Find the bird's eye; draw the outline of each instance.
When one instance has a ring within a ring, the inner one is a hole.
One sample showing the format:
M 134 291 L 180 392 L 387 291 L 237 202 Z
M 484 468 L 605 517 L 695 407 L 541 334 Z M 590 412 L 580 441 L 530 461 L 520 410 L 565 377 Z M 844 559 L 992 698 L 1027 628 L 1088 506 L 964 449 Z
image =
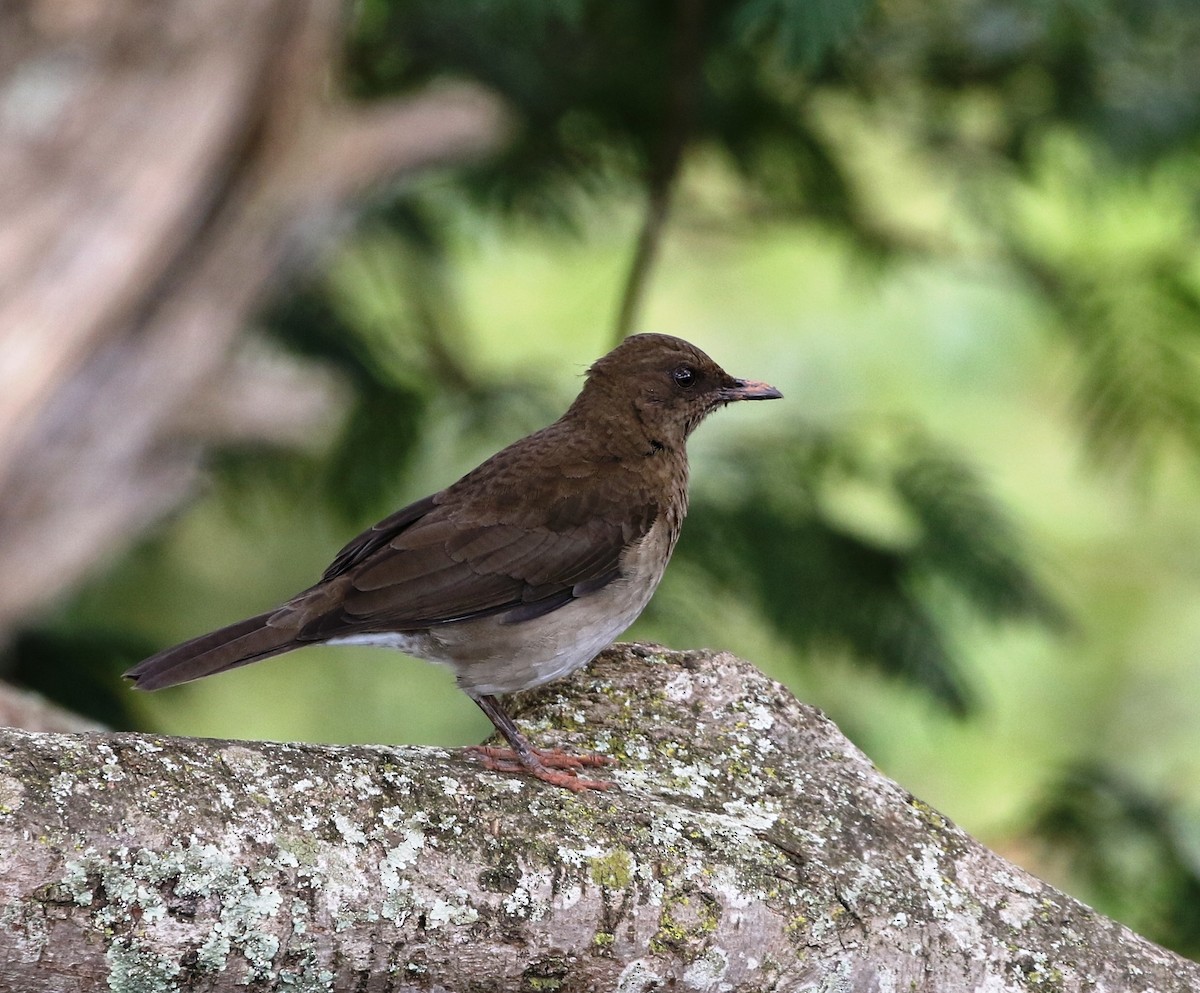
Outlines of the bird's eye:
M 697 374 L 694 369 L 685 365 L 677 368 L 672 372 L 672 377 L 676 385 L 683 389 L 689 389 L 697 382 L 698 378 Z

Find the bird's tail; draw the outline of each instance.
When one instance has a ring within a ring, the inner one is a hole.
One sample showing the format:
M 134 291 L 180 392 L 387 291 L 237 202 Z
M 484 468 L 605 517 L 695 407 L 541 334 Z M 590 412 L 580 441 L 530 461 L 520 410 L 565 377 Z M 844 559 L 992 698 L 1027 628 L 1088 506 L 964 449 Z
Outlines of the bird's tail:
M 279 612 L 269 611 L 190 640 L 165 650 L 144 660 L 124 673 L 139 689 L 153 690 L 193 680 L 277 655 L 298 647 L 294 628 L 290 625 L 279 627 L 271 626 L 268 621 Z

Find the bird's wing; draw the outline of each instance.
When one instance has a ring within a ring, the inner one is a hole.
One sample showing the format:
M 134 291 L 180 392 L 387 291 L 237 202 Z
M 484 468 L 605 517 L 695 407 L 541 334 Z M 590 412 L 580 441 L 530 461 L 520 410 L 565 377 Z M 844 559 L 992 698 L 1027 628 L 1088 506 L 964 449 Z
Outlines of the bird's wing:
M 581 493 L 568 487 L 550 490 L 533 515 L 525 511 L 486 513 L 470 501 L 446 499 L 442 493 L 398 512 L 346 546 L 325 574 L 325 580 L 340 580 L 337 606 L 305 623 L 300 638 L 320 640 L 368 631 L 409 631 L 508 611 L 510 621 L 530 619 L 604 586 L 620 575 L 620 557 L 626 547 L 646 535 L 658 515 L 658 507 L 648 498 L 629 499 L 629 490 L 610 496 L 603 486 Z
M 366 560 L 372 553 L 385 546 L 399 534 L 426 515 L 435 507 L 439 494 L 434 494 L 405 507 L 381 521 L 353 539 L 342 548 L 322 576 L 322 582 L 333 579 Z

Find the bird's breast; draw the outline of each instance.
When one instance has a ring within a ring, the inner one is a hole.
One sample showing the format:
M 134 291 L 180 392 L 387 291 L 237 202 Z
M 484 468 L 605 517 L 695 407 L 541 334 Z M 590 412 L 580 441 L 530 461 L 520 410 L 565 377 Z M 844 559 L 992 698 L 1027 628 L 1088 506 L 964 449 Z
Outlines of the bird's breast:
M 628 546 L 620 558 L 620 576 L 597 591 L 583 595 L 546 614 L 511 624 L 501 615 L 435 628 L 422 634 L 419 650 L 405 649 L 431 661 L 447 664 L 455 670 L 460 687 L 473 696 L 518 692 L 565 676 L 586 664 L 625 631 L 645 609 L 663 575 L 677 535 L 665 519 L 658 520 L 641 540 Z

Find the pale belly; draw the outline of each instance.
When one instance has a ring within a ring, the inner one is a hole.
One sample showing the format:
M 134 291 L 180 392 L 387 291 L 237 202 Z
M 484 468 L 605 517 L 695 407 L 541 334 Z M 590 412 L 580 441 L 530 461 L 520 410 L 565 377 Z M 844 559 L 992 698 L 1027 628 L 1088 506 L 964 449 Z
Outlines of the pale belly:
M 641 545 L 628 551 L 622 563 L 623 577 L 592 593 L 540 617 L 510 624 L 500 615 L 435 627 L 419 633 L 373 633 L 332 638 L 328 644 L 371 645 L 396 649 L 427 661 L 446 665 L 454 670 L 459 686 L 472 697 L 518 692 L 565 676 L 585 665 L 623 633 L 644 610 L 664 572 L 673 536 L 653 528 Z

